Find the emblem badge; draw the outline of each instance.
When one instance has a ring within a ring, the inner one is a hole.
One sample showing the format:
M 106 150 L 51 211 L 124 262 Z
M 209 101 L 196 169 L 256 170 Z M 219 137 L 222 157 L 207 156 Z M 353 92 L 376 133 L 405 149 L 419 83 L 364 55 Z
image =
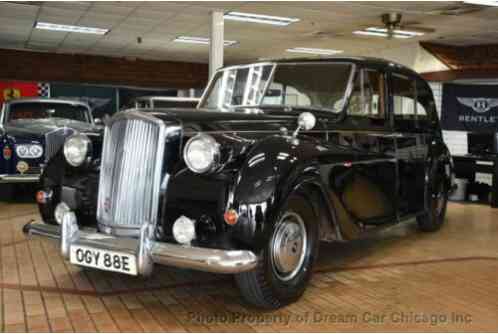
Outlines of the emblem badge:
M 479 113 L 483 113 L 488 111 L 493 108 L 498 106 L 498 99 L 494 98 L 471 98 L 457 97 L 458 102 L 461 104 L 471 108 L 476 112 Z
M 29 164 L 24 161 L 19 161 L 16 167 L 18 171 L 22 174 L 26 173 L 29 169 Z

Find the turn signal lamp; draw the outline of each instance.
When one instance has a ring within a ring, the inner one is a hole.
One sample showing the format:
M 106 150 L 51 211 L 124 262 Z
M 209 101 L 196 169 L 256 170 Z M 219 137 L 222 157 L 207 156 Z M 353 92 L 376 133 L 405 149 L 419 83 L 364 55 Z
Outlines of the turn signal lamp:
M 227 224 L 232 226 L 236 224 L 238 220 L 238 215 L 236 211 L 237 210 L 231 209 L 224 213 L 224 219 Z
M 4 147 L 3 152 L 3 156 L 5 160 L 10 160 L 12 156 L 12 150 L 9 146 L 5 146 L 7 147 Z
M 48 197 L 49 197 L 47 193 L 43 191 L 38 191 L 36 194 L 36 200 L 38 204 L 46 204 Z

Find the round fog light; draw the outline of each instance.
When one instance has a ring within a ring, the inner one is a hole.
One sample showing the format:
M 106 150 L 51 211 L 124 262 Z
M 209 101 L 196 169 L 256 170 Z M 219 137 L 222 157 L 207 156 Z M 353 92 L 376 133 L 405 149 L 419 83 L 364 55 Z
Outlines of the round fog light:
M 62 224 L 64 215 L 68 212 L 71 211 L 67 204 L 63 202 L 61 202 L 56 206 L 54 214 L 56 222 L 60 225 Z
M 190 244 L 192 240 L 194 240 L 196 236 L 195 227 L 195 221 L 192 220 L 184 216 L 180 216 L 175 222 L 172 229 L 173 235 L 176 241 L 181 244 Z

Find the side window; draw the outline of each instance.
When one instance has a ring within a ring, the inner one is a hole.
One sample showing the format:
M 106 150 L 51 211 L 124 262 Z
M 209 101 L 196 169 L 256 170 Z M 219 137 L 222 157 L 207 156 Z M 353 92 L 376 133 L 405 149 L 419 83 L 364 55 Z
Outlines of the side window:
M 429 122 L 433 122 L 437 120 L 437 114 L 434 100 L 432 92 L 428 84 L 427 84 L 421 79 L 417 79 L 416 83 L 417 93 L 417 110 L 418 120 L 423 121 Z
M 370 123 L 375 122 L 378 126 L 380 122 L 374 120 L 384 120 L 385 116 L 385 84 L 384 75 L 376 70 L 364 69 L 357 73 L 350 100 L 348 110 L 348 115 L 363 117 L 370 120 Z
M 369 117 L 381 119 L 384 119 L 385 115 L 384 108 L 385 105 L 384 100 L 385 95 L 384 92 L 384 76 L 380 72 L 372 70 L 366 70 L 364 73 L 365 82 L 364 86 L 364 90 L 365 108 L 367 109 Z
M 415 120 L 416 106 L 416 97 L 415 82 L 411 79 L 407 77 L 397 74 L 393 74 L 392 79 L 392 88 L 393 106 L 393 110 L 395 121 L 404 120 Z

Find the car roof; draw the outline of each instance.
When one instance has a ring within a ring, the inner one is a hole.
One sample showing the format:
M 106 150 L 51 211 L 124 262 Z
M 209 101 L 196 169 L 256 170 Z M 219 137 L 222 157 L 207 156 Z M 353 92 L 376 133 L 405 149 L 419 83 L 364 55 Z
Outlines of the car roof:
M 134 100 L 140 101 L 138 100 L 149 100 L 168 101 L 187 102 L 197 102 L 201 99 L 200 98 L 190 97 L 182 97 L 164 96 L 141 96 L 143 97 L 138 97 Z
M 82 101 L 67 99 L 45 98 L 37 97 L 28 97 L 24 98 L 20 98 L 7 101 L 4 101 L 5 104 L 9 104 L 28 103 L 57 103 L 66 104 L 79 105 L 84 106 L 90 108 L 89 104 L 83 101 Z
M 420 76 L 417 72 L 406 66 L 396 62 L 389 60 L 378 58 L 372 57 L 352 56 L 348 57 L 344 56 L 327 56 L 329 57 L 311 58 L 307 57 L 297 58 L 271 59 L 265 59 L 254 63 L 274 63 L 278 64 L 295 63 L 318 63 L 322 62 L 326 63 L 335 62 L 340 63 L 342 62 L 353 63 L 357 65 L 367 66 L 371 66 L 383 68 L 393 68 L 398 72 L 402 72 L 416 76 Z M 227 66 L 222 69 L 233 67 L 248 65 L 253 63 L 246 63 L 241 65 Z

